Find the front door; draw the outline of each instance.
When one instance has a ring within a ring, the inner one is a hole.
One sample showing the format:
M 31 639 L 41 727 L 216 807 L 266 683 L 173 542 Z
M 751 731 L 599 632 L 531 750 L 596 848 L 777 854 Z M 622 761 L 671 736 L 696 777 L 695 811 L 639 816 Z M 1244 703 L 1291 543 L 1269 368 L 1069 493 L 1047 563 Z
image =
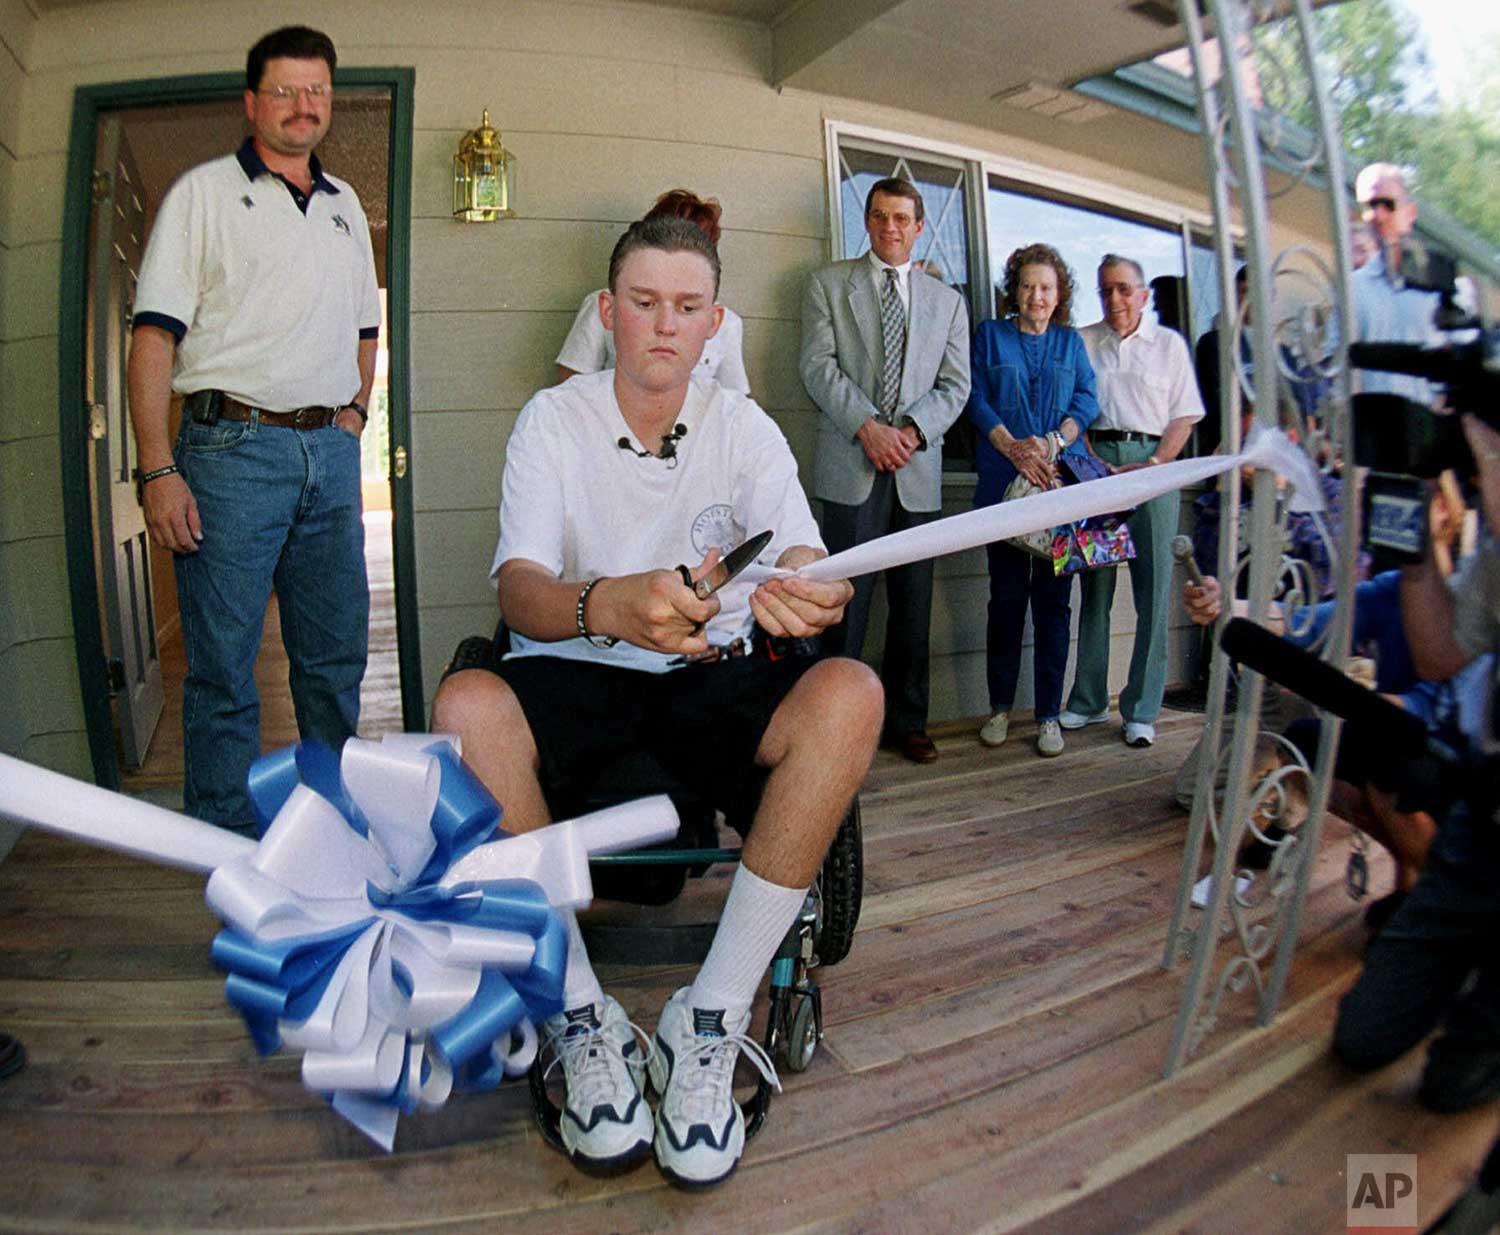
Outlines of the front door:
M 124 765 L 133 771 L 141 766 L 163 708 L 163 690 L 148 555 L 150 547 L 134 478 L 136 451 L 128 417 L 126 374 L 135 286 L 145 237 L 145 209 L 141 181 L 117 116 L 101 118 L 95 166 L 89 294 L 88 369 L 95 508 L 95 527 L 104 639 Z

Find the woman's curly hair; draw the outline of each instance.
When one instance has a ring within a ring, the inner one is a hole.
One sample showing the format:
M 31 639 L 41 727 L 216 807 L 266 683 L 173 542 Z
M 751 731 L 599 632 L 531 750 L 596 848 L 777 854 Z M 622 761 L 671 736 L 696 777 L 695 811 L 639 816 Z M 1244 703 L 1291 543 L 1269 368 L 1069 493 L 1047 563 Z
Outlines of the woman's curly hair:
M 1048 244 L 1036 243 L 1021 247 L 1012 252 L 1006 261 L 1002 285 L 1003 309 L 1007 315 L 1019 314 L 1018 296 L 1021 271 L 1027 265 L 1048 265 L 1056 272 L 1058 287 L 1058 302 L 1049 324 L 1072 326 L 1071 310 L 1075 287 L 1075 281 L 1071 271 L 1059 252 Z

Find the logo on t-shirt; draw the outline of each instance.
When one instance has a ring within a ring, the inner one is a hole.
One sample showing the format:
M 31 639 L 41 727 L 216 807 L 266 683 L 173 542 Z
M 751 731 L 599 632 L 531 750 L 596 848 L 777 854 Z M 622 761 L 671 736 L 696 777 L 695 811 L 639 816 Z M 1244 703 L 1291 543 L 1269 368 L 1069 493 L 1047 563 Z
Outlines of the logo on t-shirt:
M 335 214 L 331 219 L 335 227 L 346 235 L 352 236 L 351 228 L 348 222 L 344 219 L 342 215 Z
M 694 520 L 691 526 L 692 543 L 697 553 L 704 554 L 711 548 L 717 548 L 722 552 L 726 553 L 737 544 L 741 537 L 734 521 L 732 507 L 727 504 L 714 504 L 704 509 Z

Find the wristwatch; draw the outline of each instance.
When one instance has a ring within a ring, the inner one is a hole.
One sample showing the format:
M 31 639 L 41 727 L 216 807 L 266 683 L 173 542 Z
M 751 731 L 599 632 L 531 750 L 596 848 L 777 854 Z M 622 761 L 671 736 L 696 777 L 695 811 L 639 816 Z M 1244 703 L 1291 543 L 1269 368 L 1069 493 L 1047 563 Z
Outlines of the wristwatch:
M 354 410 L 360 418 L 362 427 L 368 423 L 368 412 L 364 405 L 356 401 L 350 401 L 339 408 L 339 411 L 346 410 Z

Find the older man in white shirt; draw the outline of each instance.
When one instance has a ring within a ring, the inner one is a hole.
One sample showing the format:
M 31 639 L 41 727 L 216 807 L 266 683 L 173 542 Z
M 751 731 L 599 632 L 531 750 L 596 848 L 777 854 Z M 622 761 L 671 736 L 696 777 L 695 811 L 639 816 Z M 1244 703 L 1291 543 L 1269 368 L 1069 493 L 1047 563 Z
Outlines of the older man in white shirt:
M 1080 331 L 1097 378 L 1100 415 L 1088 433 L 1089 448 L 1114 474 L 1175 460 L 1204 411 L 1188 348 L 1182 336 L 1143 316 L 1150 294 L 1138 262 L 1108 253 L 1099 264 L 1098 281 L 1104 319 Z M 1120 698 L 1124 742 L 1136 748 L 1152 745 L 1165 684 L 1172 559 L 1169 545 L 1179 526 L 1179 496 L 1176 490 L 1142 504 L 1127 522 L 1138 553 L 1129 565 L 1136 616 L 1136 628 L 1127 682 Z M 1067 730 L 1109 720 L 1110 619 L 1117 571 L 1107 568 L 1082 574 L 1076 679 L 1059 723 Z

